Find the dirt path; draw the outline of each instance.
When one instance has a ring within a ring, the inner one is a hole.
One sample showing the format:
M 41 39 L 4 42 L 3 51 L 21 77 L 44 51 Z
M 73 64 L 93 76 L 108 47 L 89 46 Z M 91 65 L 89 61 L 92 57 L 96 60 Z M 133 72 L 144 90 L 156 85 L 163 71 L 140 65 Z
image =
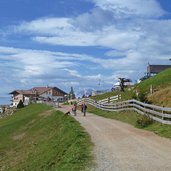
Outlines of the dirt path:
M 77 116 L 74 118 L 77 119 L 90 135 L 92 139 L 92 141 L 95 145 L 94 152 L 97 164 L 96 168 L 92 170 L 99 171 L 171 171 L 171 140 L 164 138 L 162 138 L 150 132 L 134 128 L 133 126 L 117 121 L 109 119 L 104 118 L 99 116 L 88 113 L 85 118 L 81 113 L 82 112 L 77 112 Z M 67 107 L 64 107 L 59 110 L 67 111 Z

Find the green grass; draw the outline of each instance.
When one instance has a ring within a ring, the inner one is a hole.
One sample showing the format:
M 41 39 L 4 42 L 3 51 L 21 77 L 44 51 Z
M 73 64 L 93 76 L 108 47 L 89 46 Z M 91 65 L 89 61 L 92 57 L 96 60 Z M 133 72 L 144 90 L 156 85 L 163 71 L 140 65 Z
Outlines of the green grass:
M 148 99 L 154 104 L 161 106 L 167 107 L 171 107 L 171 99 L 170 101 L 171 97 L 171 86 L 168 86 L 168 87 L 160 89 L 160 90 L 148 96 Z
M 71 104 L 67 101 L 62 104 L 64 105 L 69 105 Z
M 112 97 L 117 95 L 121 95 L 121 100 L 120 98 L 117 102 L 116 100 L 115 103 L 121 101 L 132 99 L 134 94 L 136 93 L 133 92 L 133 88 L 131 89 L 127 88 L 126 87 L 124 92 L 122 92 L 117 90 L 115 91 L 102 94 L 101 95 L 93 96 L 91 98 L 97 101 L 108 98 L 108 97 Z
M 119 93 L 116 91 L 112 91 L 114 92 L 108 92 L 100 95 L 92 96 L 91 98 L 98 101 L 99 100 L 105 99 L 109 97 L 115 96 Z
M 158 90 L 167 86 L 171 85 L 171 68 L 170 68 L 168 69 L 167 69 L 163 71 L 156 75 L 155 76 L 143 81 L 139 84 L 137 85 L 137 89 L 138 89 L 143 92 L 148 92 L 149 94 L 150 86 L 153 85 L 154 89 Z
M 166 125 L 156 122 L 154 124 L 147 126 L 149 127 L 147 127 L 143 129 L 151 131 L 159 135 L 160 136 L 165 137 L 171 139 L 171 126 L 170 125 Z
M 138 120 L 139 114 L 135 113 L 137 112 L 130 111 L 116 112 L 104 111 L 100 109 L 98 109 L 94 107 L 89 105 L 88 108 L 88 112 L 93 113 L 100 116 L 108 118 L 117 120 L 122 121 L 133 125 L 137 124 L 136 123 L 137 118 Z
M 141 127 L 137 126 L 137 124 L 136 122 L 139 117 L 141 117 L 141 115 L 133 111 L 116 112 L 112 112 L 106 111 L 101 110 L 89 105 L 88 108 L 88 112 L 93 113 L 100 116 L 107 118 L 118 120 L 132 125 L 138 128 L 140 128 Z M 166 125 L 156 122 L 154 122 L 154 123 L 144 128 L 141 128 L 146 130 L 151 131 L 159 135 L 160 136 L 164 137 L 169 138 L 171 139 L 171 127 L 170 125 Z
M 34 171 L 42 170 L 47 171 L 63 171 L 90 170 L 92 163 L 92 144 L 89 136 L 75 119 L 69 116 L 65 116 L 62 112 L 51 110 L 53 109 L 45 105 L 38 104 L 34 104 L 20 110 L 16 112 L 13 116 L 6 118 L 0 120 L 0 170 L 3 171 L 18 171 L 16 170 Z

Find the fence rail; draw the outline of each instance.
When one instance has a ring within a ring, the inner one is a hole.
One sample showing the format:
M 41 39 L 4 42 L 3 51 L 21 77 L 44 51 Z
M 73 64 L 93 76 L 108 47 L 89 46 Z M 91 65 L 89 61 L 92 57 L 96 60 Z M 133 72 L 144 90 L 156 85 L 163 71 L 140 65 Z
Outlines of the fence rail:
M 119 100 L 120 98 L 121 100 L 121 95 L 117 95 L 115 96 L 106 98 L 98 101 L 98 102 L 103 104 L 108 103 L 112 103 Z
M 148 104 L 138 101 L 134 99 L 129 100 L 115 103 L 110 103 L 114 101 L 112 101 L 111 100 L 109 104 L 108 102 L 107 104 L 106 99 L 101 100 L 97 102 L 95 100 L 88 98 L 83 99 L 79 100 L 79 103 L 84 102 L 85 102 L 93 106 L 102 110 L 111 111 L 118 111 L 129 110 L 133 110 L 137 112 L 142 115 L 148 115 L 154 120 L 159 122 L 163 124 L 166 124 L 171 125 L 171 108 L 166 107 L 162 107 L 154 105 Z

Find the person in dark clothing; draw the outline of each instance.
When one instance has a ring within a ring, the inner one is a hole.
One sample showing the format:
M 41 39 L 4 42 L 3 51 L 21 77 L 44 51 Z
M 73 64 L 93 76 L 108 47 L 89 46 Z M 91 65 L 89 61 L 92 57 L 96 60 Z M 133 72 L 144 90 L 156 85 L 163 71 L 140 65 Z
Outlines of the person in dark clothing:
M 83 114 L 83 102 L 81 105 L 81 111 Z
M 86 115 L 87 105 L 84 103 L 83 106 L 83 113 L 85 117 Z

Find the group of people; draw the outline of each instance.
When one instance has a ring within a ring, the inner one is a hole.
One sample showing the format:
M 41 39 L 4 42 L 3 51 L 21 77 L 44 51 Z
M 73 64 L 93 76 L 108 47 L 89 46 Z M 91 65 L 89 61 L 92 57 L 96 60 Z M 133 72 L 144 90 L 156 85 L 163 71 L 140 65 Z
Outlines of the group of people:
M 84 103 L 83 103 L 79 106 L 81 107 L 81 111 L 83 114 L 83 116 L 86 116 L 87 105 Z M 75 116 L 76 116 L 77 106 L 77 104 L 75 102 L 72 108 L 72 111 Z

